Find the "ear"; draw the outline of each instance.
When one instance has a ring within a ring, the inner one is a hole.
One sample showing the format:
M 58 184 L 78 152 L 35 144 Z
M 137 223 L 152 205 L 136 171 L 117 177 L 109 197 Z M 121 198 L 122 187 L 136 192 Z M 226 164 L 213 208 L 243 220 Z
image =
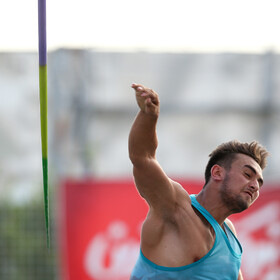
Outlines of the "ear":
M 211 171 L 211 178 L 215 181 L 222 181 L 224 179 L 225 175 L 225 169 L 221 166 L 217 164 L 216 164 L 212 166 Z

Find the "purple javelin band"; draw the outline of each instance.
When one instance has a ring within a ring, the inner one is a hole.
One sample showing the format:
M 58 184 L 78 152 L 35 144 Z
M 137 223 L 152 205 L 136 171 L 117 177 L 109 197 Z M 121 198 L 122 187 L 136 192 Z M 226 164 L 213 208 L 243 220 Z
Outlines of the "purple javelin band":
M 38 21 L 39 49 L 39 65 L 42 66 L 46 65 L 47 63 L 47 55 L 46 36 L 46 0 L 38 0 Z

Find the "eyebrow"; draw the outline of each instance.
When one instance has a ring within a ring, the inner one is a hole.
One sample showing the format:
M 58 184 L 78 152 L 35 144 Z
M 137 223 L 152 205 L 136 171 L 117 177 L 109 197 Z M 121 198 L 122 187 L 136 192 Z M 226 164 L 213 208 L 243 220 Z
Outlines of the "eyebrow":
M 248 164 L 244 165 L 244 167 L 246 167 L 250 169 L 254 174 L 257 174 L 256 169 L 255 171 L 255 167 L 254 169 L 251 165 L 246 165 Z M 260 177 L 258 180 L 261 186 L 262 186 L 264 182 L 262 178 Z

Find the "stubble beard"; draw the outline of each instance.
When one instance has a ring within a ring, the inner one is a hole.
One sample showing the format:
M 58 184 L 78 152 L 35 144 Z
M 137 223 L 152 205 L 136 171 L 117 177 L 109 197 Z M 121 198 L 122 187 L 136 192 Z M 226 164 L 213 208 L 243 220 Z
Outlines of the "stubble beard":
M 227 174 L 221 187 L 220 193 L 222 201 L 231 213 L 239 213 L 247 209 L 248 208 L 248 204 L 244 200 L 240 194 L 234 194 L 231 190 L 228 184 L 229 178 L 229 177 Z

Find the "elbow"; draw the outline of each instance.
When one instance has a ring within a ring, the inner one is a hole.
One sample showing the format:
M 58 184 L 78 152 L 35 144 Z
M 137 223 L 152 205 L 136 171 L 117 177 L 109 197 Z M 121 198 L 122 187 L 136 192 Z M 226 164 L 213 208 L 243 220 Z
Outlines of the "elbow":
M 129 158 L 133 166 L 136 166 L 134 167 L 141 165 L 144 161 L 144 157 L 133 153 L 129 153 Z
M 129 146 L 129 158 L 132 164 L 135 166 L 141 165 L 146 163 L 150 161 L 151 160 L 155 160 L 156 156 L 156 147 L 149 149 L 144 149 L 146 150 L 140 149 L 131 149 Z
M 129 156 L 131 162 L 134 167 L 138 169 L 146 166 L 151 162 L 153 162 L 155 159 L 155 155 L 145 154 L 140 154 L 142 155 L 130 153 Z

